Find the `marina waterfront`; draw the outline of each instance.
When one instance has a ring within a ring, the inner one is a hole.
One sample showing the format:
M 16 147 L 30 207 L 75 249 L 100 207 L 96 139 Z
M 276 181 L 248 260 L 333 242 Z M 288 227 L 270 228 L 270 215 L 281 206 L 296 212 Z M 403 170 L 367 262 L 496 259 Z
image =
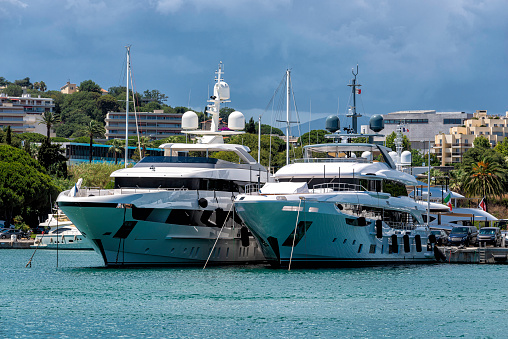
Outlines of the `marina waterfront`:
M 38 251 L 35 255 L 31 267 L 24 268 L 32 254 L 33 250 L 14 249 L 0 251 L 1 272 L 0 313 L 0 337 L 221 337 L 416 337 L 506 337 L 508 298 L 505 291 L 508 278 L 508 267 L 504 265 L 457 265 L 453 264 L 405 265 L 364 268 L 304 270 L 279 270 L 258 266 L 152 269 L 105 269 L 98 253 L 90 251 L 64 251 L 57 254 L 55 250 Z

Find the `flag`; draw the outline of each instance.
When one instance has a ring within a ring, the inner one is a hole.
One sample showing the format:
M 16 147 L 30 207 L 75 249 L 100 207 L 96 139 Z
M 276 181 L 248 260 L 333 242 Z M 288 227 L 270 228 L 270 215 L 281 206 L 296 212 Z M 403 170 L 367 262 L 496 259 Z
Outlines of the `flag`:
M 445 204 L 448 206 L 450 211 L 452 211 L 451 197 L 451 193 L 452 192 L 448 191 L 448 194 L 444 197 L 443 202 Z
M 484 200 L 485 198 L 484 196 L 478 206 L 478 208 L 483 209 L 481 210 L 486 211 L 486 204 Z
M 361 94 L 361 89 L 356 89 L 356 94 Z

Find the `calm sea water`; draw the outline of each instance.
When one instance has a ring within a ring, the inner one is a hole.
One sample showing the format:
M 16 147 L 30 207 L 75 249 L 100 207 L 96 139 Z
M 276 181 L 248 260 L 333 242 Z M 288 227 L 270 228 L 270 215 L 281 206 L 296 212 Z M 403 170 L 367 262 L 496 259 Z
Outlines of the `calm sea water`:
M 56 251 L 38 250 L 31 268 L 25 268 L 33 250 L 0 250 L 0 336 L 5 337 L 198 337 L 218 337 L 223 338 L 260 337 L 400 337 L 407 338 L 466 337 L 484 337 L 503 338 L 508 336 L 508 266 L 496 265 L 439 265 L 338 269 L 300 270 L 286 271 L 254 266 L 244 267 L 169 269 L 105 269 L 99 256 L 94 251 L 59 251 L 59 268 L 56 267 Z

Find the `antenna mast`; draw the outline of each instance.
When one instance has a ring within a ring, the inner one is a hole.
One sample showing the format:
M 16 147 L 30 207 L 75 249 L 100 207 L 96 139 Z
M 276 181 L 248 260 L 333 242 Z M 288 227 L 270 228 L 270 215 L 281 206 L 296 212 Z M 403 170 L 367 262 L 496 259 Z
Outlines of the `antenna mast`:
M 354 68 L 352 69 L 352 73 L 354 77 L 351 84 L 347 85 L 353 88 L 352 89 L 353 105 L 349 108 L 350 113 L 346 116 L 348 117 L 352 117 L 353 130 L 355 134 L 358 133 L 357 122 L 357 118 L 363 116 L 361 115 L 356 113 L 356 98 L 357 90 L 356 88 L 362 86 L 359 84 L 357 84 L 356 79 L 358 72 L 358 63 L 356 73 L 354 72 Z M 358 95 L 360 92 L 360 90 L 358 90 Z

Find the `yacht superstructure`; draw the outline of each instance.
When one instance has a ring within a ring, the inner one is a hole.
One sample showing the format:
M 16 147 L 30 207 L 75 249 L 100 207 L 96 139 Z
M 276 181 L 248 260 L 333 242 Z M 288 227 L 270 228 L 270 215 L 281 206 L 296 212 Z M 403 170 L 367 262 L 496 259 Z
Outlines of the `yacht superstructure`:
M 60 207 L 102 256 L 106 266 L 135 265 L 201 265 L 209 259 L 209 264 L 238 264 L 262 262 L 264 258 L 255 239 L 242 224 L 233 208 L 233 202 L 236 195 L 243 192 L 246 185 L 254 183 L 266 183 L 269 179 L 269 172 L 252 158 L 249 147 L 233 144 L 224 144 L 223 135 L 239 134 L 245 125 L 245 117 L 239 112 L 234 112 L 229 116 L 228 131 L 218 131 L 220 105 L 229 100 L 229 85 L 222 80 L 222 67 L 220 64 L 213 93 L 206 111 L 213 116 L 210 130 L 197 130 L 198 118 L 194 112 L 186 112 L 182 118 L 182 127 L 186 133 L 199 135 L 197 144 L 177 143 L 162 144 L 166 156 L 144 158 L 133 167 L 116 171 L 111 175 L 115 180 L 115 190 L 98 190 L 78 188 L 60 193 L 57 201 Z M 226 161 L 212 157 L 215 152 L 230 152 L 235 162 Z

